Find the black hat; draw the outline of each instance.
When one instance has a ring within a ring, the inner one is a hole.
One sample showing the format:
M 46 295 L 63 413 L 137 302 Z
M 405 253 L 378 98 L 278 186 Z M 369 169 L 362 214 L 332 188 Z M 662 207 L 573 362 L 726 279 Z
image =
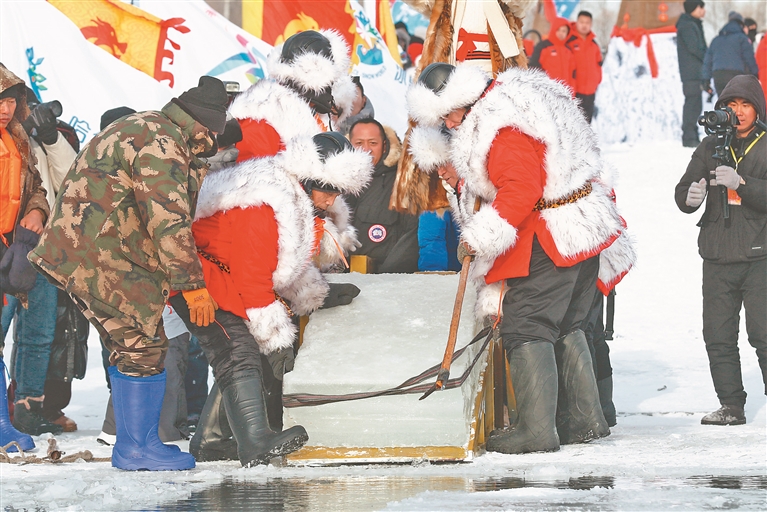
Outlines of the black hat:
M 330 156 L 346 151 L 353 151 L 354 148 L 345 136 L 339 132 L 330 131 L 317 134 L 312 139 L 317 149 L 321 162 L 325 162 Z M 331 183 L 320 180 L 308 180 L 303 184 L 308 193 L 312 190 L 318 190 L 326 192 L 341 193 L 340 189 Z
M 435 93 L 440 93 L 445 86 L 451 73 L 455 70 L 455 67 L 449 64 L 439 62 L 437 63 L 433 63 L 426 67 L 421 73 L 418 79 L 418 83 L 424 85 L 430 89 Z
M 100 124 L 100 130 L 104 130 L 108 126 L 115 121 L 121 118 L 132 114 L 136 112 L 135 110 L 126 106 L 123 106 L 108 110 L 103 113 L 101 117 Z
M 688 0 L 683 3 L 684 10 L 687 14 L 691 14 L 697 7 L 704 7 L 705 5 L 704 0 Z
M 281 53 L 281 61 L 287 63 L 292 63 L 298 57 L 307 53 L 311 53 L 321 55 L 332 60 L 333 54 L 330 41 L 323 35 L 315 31 L 303 31 L 295 34 L 289 37 L 283 45 Z
M 199 80 L 198 86 L 184 92 L 175 101 L 181 108 L 197 121 L 207 128 L 220 134 L 224 131 L 226 120 L 226 108 L 229 100 L 224 84 L 219 79 L 209 76 L 202 76 Z

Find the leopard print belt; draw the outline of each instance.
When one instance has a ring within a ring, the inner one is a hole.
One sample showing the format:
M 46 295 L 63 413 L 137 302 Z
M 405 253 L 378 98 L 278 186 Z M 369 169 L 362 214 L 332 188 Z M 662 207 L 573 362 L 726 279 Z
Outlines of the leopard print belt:
M 544 200 L 543 198 L 539 199 L 533 209 L 535 211 L 539 211 L 547 209 L 556 208 L 573 203 L 580 199 L 589 195 L 592 191 L 592 182 L 587 182 L 584 186 L 568 195 L 566 197 L 554 200 Z

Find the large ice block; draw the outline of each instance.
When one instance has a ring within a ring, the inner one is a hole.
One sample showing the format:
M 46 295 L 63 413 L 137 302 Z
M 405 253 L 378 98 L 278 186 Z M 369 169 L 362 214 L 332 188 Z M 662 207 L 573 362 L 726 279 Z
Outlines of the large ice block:
M 352 273 L 327 276 L 331 282 L 352 282 L 362 291 L 351 305 L 318 311 L 312 315 L 303 336 L 303 344 L 298 353 L 293 371 L 285 375 L 284 394 L 312 394 L 335 395 L 382 390 L 394 387 L 442 361 L 459 280 L 459 275 L 422 274 L 408 275 L 367 275 Z M 419 401 L 420 394 L 389 396 L 304 407 L 286 408 L 284 418 L 286 427 L 301 423 L 309 433 L 308 447 L 290 457 L 291 462 L 388 461 L 422 458 L 440 460 L 470 459 L 472 455 L 474 429 L 472 425 L 480 408 L 481 375 L 488 358 L 484 353 L 462 387 L 435 392 L 427 399 Z M 468 286 L 464 301 L 456 348 L 465 346 L 478 331 L 473 316 L 475 291 Z M 482 345 L 477 342 L 452 364 L 450 377 L 455 378 L 463 374 Z

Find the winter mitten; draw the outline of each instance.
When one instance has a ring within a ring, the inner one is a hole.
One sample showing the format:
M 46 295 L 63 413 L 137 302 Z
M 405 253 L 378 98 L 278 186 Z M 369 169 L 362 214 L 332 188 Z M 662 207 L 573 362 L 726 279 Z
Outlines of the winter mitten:
M 327 309 L 338 306 L 350 304 L 355 297 L 359 295 L 361 289 L 350 283 L 329 283 L 329 292 L 323 304 L 319 309 Z
M 688 206 L 696 208 L 702 203 L 705 197 L 706 193 L 706 179 L 702 178 L 699 182 L 694 182 L 689 186 L 687 197 L 685 202 Z
M 457 256 L 459 263 L 463 263 L 465 257 L 470 257 L 473 261 L 475 254 L 474 250 L 465 242 L 461 242 L 458 246 L 457 251 Z
M 215 311 L 219 307 L 206 288 L 201 288 L 194 290 L 183 290 L 182 294 L 188 306 L 190 315 L 190 321 L 200 327 L 206 327 L 215 320 Z
M 48 104 L 38 104 L 31 112 L 29 118 L 32 122 L 32 127 L 36 129 L 37 135 L 42 142 L 47 145 L 51 145 L 55 143 L 58 137 L 58 132 L 56 128 L 57 122 L 56 117 Z
M 740 178 L 735 169 L 729 166 L 721 165 L 715 169 L 717 185 L 722 185 L 732 190 L 736 190 L 740 184 Z
M 39 235 L 28 229 L 18 226 L 15 233 L 15 238 L 0 262 L 0 286 L 6 294 L 27 293 L 34 287 L 36 281 L 37 273 L 27 259 L 28 253 L 36 246 L 39 239 Z
M 295 356 L 293 346 L 289 346 L 267 354 L 266 357 L 272 369 L 273 374 L 276 379 L 282 381 L 285 373 L 291 372 L 294 366 Z

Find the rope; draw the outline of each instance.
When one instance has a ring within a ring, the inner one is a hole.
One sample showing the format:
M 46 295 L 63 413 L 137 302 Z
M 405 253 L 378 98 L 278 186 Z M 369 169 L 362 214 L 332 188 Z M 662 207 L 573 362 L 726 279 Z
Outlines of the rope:
M 409 379 L 395 387 L 385 390 L 337 395 L 303 394 L 289 394 L 283 396 L 283 405 L 287 408 L 314 406 L 347 401 L 359 400 L 377 397 L 410 394 L 421 394 L 432 388 L 433 384 L 418 384 L 437 375 L 441 367 L 441 363 L 429 368 L 420 374 Z M 485 337 L 483 344 L 471 363 L 459 378 L 449 379 L 442 388 L 449 389 L 459 387 L 463 384 L 482 355 L 493 336 L 493 330 L 490 326 L 481 331 L 465 346 L 453 354 L 452 361 L 456 360 L 467 348 Z
M 20 464 L 21 465 L 26 464 L 49 463 L 53 464 L 68 463 L 74 462 L 81 459 L 87 462 L 110 462 L 112 457 L 101 458 L 97 458 L 88 450 L 87 450 L 64 456 L 54 454 L 42 458 L 29 454 L 25 453 L 16 441 L 13 441 L 0 448 L 0 463 Z M 6 449 L 15 446 L 19 452 L 19 456 L 11 457 Z M 58 454 L 62 452 L 56 452 Z

